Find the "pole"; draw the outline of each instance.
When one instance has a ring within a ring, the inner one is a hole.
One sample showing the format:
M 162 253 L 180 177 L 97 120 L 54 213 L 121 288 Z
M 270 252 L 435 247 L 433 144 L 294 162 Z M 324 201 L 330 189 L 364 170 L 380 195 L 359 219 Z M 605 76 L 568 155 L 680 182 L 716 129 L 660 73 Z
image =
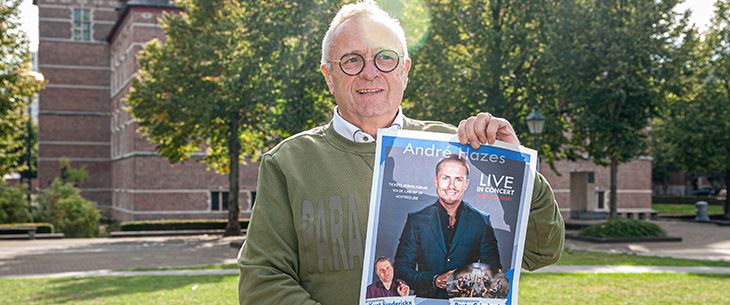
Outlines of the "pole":
M 31 175 L 32 171 L 32 139 L 33 135 L 32 126 L 32 112 L 31 103 L 29 103 L 27 107 L 28 112 L 27 131 L 27 137 L 26 141 L 27 151 L 27 158 L 26 162 L 27 164 L 26 177 L 28 185 L 27 186 L 27 192 L 26 196 L 28 204 L 28 211 L 31 218 L 31 222 L 33 222 L 32 211 L 32 200 L 31 196 L 32 188 L 32 179 Z
M 540 160 L 539 143 L 539 138 L 538 133 L 535 133 L 533 134 L 534 138 L 534 144 L 535 148 L 537 151 L 537 172 L 540 172 L 540 165 L 541 161 Z

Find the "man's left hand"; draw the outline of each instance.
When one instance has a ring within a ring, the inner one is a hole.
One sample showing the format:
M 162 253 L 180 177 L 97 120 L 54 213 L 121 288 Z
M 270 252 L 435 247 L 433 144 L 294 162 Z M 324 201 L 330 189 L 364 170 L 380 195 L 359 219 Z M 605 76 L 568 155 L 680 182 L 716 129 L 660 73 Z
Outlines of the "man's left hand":
M 409 287 L 405 282 L 400 281 L 398 284 L 398 286 L 397 291 L 400 296 L 408 296 L 410 288 Z
M 492 116 L 490 113 L 484 112 L 463 120 L 459 124 L 457 134 L 461 144 L 465 144 L 469 143 L 474 149 L 478 149 L 480 145 L 485 143 L 494 144 L 495 140 L 500 140 L 509 143 L 519 145 L 520 143 L 512 126 L 506 119 Z

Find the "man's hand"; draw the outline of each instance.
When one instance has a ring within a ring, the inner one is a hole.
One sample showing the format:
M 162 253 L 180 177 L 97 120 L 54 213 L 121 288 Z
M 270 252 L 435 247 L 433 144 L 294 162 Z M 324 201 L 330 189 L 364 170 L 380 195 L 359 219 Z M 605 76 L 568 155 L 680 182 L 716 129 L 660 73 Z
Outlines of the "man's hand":
M 397 291 L 400 296 L 408 296 L 410 288 L 409 287 L 405 282 L 399 280 L 397 281 L 398 285 Z
M 446 289 L 447 284 L 449 275 L 450 275 L 457 269 L 453 269 L 451 270 L 446 272 L 440 275 L 439 275 L 435 278 L 434 283 L 436 287 L 442 289 Z
M 483 112 L 463 120 L 459 124 L 457 134 L 461 144 L 465 144 L 469 143 L 474 149 L 478 149 L 480 145 L 486 143 L 493 144 L 497 139 L 509 143 L 519 145 L 520 143 L 512 126 L 506 119 L 494 117 L 489 113 Z

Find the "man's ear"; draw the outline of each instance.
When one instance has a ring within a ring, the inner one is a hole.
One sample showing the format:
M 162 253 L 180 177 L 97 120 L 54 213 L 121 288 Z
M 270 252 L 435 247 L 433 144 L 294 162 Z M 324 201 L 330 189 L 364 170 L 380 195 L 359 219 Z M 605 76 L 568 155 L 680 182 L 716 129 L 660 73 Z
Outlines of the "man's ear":
M 406 78 L 406 84 L 408 80 L 408 76 L 411 66 L 412 63 L 410 58 L 406 58 L 404 62 L 404 70 Z
M 407 77 L 411 67 L 411 60 L 410 58 L 406 58 L 404 61 L 405 72 L 406 76 Z
M 327 67 L 327 64 L 322 64 L 321 67 L 321 71 L 324 77 L 330 92 L 331 93 L 333 93 L 334 92 L 333 87 L 332 77 L 330 72 Z

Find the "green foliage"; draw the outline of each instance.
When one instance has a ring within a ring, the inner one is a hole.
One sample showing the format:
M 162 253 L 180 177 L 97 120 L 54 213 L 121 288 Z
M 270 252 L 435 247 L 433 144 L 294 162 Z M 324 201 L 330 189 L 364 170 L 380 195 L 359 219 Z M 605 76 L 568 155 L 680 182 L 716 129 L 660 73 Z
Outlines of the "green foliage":
M 431 25 L 428 38 L 422 49 L 412 52 L 413 66 L 404 105 L 416 118 L 440 120 L 457 125 L 461 119 L 487 110 L 497 116 L 507 118 L 523 139 L 527 137 L 528 130 L 524 119 L 535 104 L 541 106 L 540 111 L 549 116 L 539 151 L 551 161 L 561 157 L 561 147 L 565 140 L 563 134 L 565 126 L 564 117 L 549 104 L 558 102 L 550 99 L 550 79 L 545 78 L 542 71 L 548 27 L 554 23 L 555 7 L 561 2 L 554 0 L 529 1 L 432 1 L 429 5 Z
M 580 235 L 584 236 L 595 237 L 613 238 L 624 237 L 658 237 L 667 235 L 662 228 L 655 224 L 645 221 L 618 217 L 614 217 L 603 223 L 590 226 L 580 231 Z
M 677 77 L 686 57 L 686 49 L 682 38 L 692 34 L 687 25 L 687 16 L 680 18 L 674 10 L 680 0 L 660 1 L 646 0 L 632 1 L 572 0 L 563 2 L 557 11 L 556 23 L 549 30 L 544 65 L 546 79 L 554 85 L 554 98 L 559 101 L 559 112 L 564 113 L 569 123 L 566 130 L 570 140 L 564 148 L 569 156 L 589 158 L 595 163 L 601 165 L 610 165 L 610 215 L 615 217 L 617 208 L 618 165 L 637 158 L 647 152 L 649 131 L 647 127 L 650 120 L 665 104 L 668 94 L 677 89 Z
M 9 186 L 2 181 L 0 181 L 0 223 L 10 223 L 27 222 L 31 220 L 27 205 L 25 200 L 23 191 L 16 187 Z
M 683 170 L 695 175 L 719 176 L 724 178 L 726 187 L 730 182 L 730 110 L 730 5 L 727 1 L 716 1 L 715 12 L 710 28 L 704 34 L 704 41 L 697 37 L 689 37 L 688 41 L 693 41 L 694 47 L 691 54 L 692 58 L 686 65 L 688 70 L 682 78 L 685 91 L 672 97 L 663 117 L 654 121 L 655 143 L 660 143 L 654 153 L 659 168 L 674 168 Z M 730 198 L 726 199 L 725 217 L 730 218 Z
M 64 182 L 74 184 L 72 185 L 77 185 L 81 183 L 87 179 L 88 173 L 85 166 L 83 165 L 79 168 L 74 168 L 71 164 L 70 160 L 66 158 L 61 158 L 60 163 L 60 174 L 59 178 Z
M 166 220 L 142 221 L 122 222 L 119 226 L 120 231 L 146 231 L 169 230 L 208 230 L 225 229 L 227 221 L 221 220 L 200 219 L 198 220 Z M 239 219 L 239 225 L 243 228 L 247 228 L 249 219 Z
M 289 1 L 268 1 L 264 3 L 253 3 L 227 0 L 207 1 L 190 0 L 178 2 L 186 9 L 179 14 L 166 14 L 162 22 L 166 37 L 166 42 L 156 41 L 147 45 L 139 55 L 141 68 L 126 101 L 143 134 L 156 145 L 158 152 L 172 162 L 177 162 L 190 158 L 195 152 L 204 151 L 206 155 L 200 159 L 222 173 L 229 172 L 229 145 L 232 140 L 242 143 L 240 157 L 256 159 L 262 151 L 283 137 L 323 122 L 332 104 L 322 99 L 326 87 L 318 70 L 319 54 L 319 40 L 324 22 L 318 22 L 316 16 L 326 19 L 322 12 L 323 8 L 311 3 L 293 3 Z M 288 113 L 285 120 L 276 114 Z M 236 135 L 229 137 L 235 127 Z
M 99 220 L 100 216 L 98 211 L 92 202 L 86 200 L 80 196 L 79 191 L 73 184 L 62 181 L 60 178 L 55 178 L 49 187 L 43 190 L 38 196 L 39 208 L 39 215 L 41 220 L 51 223 L 58 231 L 62 232 L 68 237 L 93 237 L 98 235 Z
M 646 127 L 655 110 L 663 105 L 665 89 L 663 85 L 671 73 L 674 51 L 682 46 L 680 36 L 686 31 L 683 23 L 677 21 L 677 14 L 673 11 L 678 1 L 568 1 L 559 12 L 559 23 L 551 32 L 550 43 L 547 47 L 552 78 L 558 83 L 558 95 L 566 101 L 565 110 L 570 120 L 571 144 L 573 149 L 587 153 L 596 163 L 605 165 L 613 161 L 622 163 L 642 155 L 648 146 Z
M 167 40 L 149 43 L 139 55 L 140 69 L 126 100 L 142 134 L 156 146 L 157 152 L 174 164 L 203 151 L 205 155 L 198 159 L 218 171 L 229 175 L 229 227 L 226 234 L 241 234 L 238 225 L 239 160 L 256 160 L 263 151 L 284 137 L 324 122 L 332 108 L 331 99 L 325 98 L 326 87 L 319 72 L 319 42 L 326 28 L 332 3 L 322 4 L 310 1 L 295 2 L 282 0 L 259 2 L 224 0 L 185 0 L 176 2 L 185 9 L 178 14 L 166 14 L 161 23 Z
M 21 1 L 7 0 L 0 0 L 0 176 L 13 171 L 20 171 L 25 170 L 24 164 L 18 162 L 25 153 L 24 147 L 25 141 L 25 123 L 28 119 L 26 109 L 31 97 L 42 87 L 43 82 L 35 79 L 30 70 L 30 61 L 27 38 L 19 29 L 20 23 L 18 16 Z
M 58 222 L 59 230 L 63 232 L 66 237 L 94 237 L 98 235 L 99 221 L 100 216 L 98 211 L 94 206 L 93 202 L 84 199 L 80 196 L 71 196 L 59 200 L 57 204 L 57 209 L 59 217 Z
M 9 227 L 7 228 L 20 227 L 36 227 L 36 233 L 54 233 L 54 228 L 52 224 L 43 222 L 41 223 L 27 223 L 19 222 L 21 223 L 0 224 L 0 228 Z

